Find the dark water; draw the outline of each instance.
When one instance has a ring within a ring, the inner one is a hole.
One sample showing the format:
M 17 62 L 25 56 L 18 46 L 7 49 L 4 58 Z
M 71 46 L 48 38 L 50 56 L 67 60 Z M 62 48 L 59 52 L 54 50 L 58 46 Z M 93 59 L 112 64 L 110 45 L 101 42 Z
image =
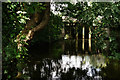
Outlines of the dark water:
M 48 44 L 43 43 L 32 46 L 29 50 L 29 54 L 30 56 L 27 62 L 21 65 L 27 64 L 26 65 L 26 66 L 21 69 L 21 74 L 22 72 L 21 78 L 25 80 L 120 80 L 119 75 L 120 77 L 120 62 L 116 60 L 112 60 L 107 58 L 108 57 L 104 55 L 98 51 L 96 51 L 96 54 L 91 53 L 94 52 L 91 50 L 95 50 L 92 46 L 89 40 L 79 40 L 78 42 L 75 40 L 65 40 L 63 41 L 59 41 L 54 43 Z

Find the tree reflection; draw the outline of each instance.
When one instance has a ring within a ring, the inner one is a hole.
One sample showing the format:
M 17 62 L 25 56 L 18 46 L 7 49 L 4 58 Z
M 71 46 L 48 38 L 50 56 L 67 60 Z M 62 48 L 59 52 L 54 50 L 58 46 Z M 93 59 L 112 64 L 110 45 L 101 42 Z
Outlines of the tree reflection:
M 25 77 L 27 77 L 33 80 L 38 79 L 47 79 L 45 80 L 51 79 L 60 80 L 58 79 L 67 80 L 65 79 L 74 80 L 81 80 L 92 79 L 90 80 L 96 79 L 100 79 L 98 80 L 102 79 L 101 75 L 99 74 L 101 70 L 102 67 L 106 67 L 106 60 L 104 56 L 100 55 L 91 55 L 93 56 L 85 55 L 62 55 L 61 59 L 56 60 L 54 59 L 47 58 L 42 60 L 43 61 L 39 61 L 33 62 L 35 64 L 32 64 L 32 62 L 27 64 L 27 67 L 22 70 L 24 71 L 22 71 L 24 75 L 28 75 Z

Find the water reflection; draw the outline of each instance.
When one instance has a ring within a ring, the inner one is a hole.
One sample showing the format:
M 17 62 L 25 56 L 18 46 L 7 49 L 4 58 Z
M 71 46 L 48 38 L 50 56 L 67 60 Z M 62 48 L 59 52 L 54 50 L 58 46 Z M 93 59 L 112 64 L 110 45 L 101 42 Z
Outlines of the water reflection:
M 92 77 L 95 73 L 94 68 L 95 70 L 95 67 L 98 72 L 101 71 L 100 67 L 105 67 L 106 65 L 105 57 L 101 55 L 92 55 L 94 56 L 84 55 L 83 56 L 77 55 L 78 56 L 74 55 L 69 56 L 71 55 L 62 55 L 62 64 L 61 65 L 63 70 L 66 70 L 62 72 L 68 73 L 66 72 L 69 71 L 69 68 L 73 68 L 74 66 L 75 70 L 80 69 L 84 70 L 88 70 L 87 75 L 87 76 L 91 76 Z
M 31 64 L 32 62 L 29 64 L 28 64 L 26 68 L 24 68 L 22 72 L 25 76 L 26 74 L 30 77 L 28 78 L 35 79 L 37 78 L 42 79 L 44 78 L 49 79 L 65 79 L 70 77 L 71 75 L 72 79 L 85 79 L 89 78 L 93 79 L 97 78 L 98 79 L 102 79 L 101 75 L 99 75 L 99 73 L 101 70 L 101 68 L 106 67 L 106 62 L 107 64 L 106 58 L 100 54 L 96 55 L 90 55 L 92 56 L 88 55 L 62 55 L 60 59 L 56 60 L 54 60 L 49 58 L 43 59 L 40 63 L 40 61 L 33 62 L 35 64 Z M 66 75 L 68 76 L 65 76 Z
M 30 60 L 26 63 L 27 65 L 28 66 L 24 67 L 22 71 L 24 80 L 68 80 L 66 79 L 73 80 L 119 80 L 120 65 L 119 62 L 112 61 L 110 60 L 100 53 L 98 54 L 94 54 L 90 53 L 91 48 L 92 44 L 91 45 L 91 40 L 92 39 L 88 40 L 83 39 L 79 41 L 72 40 L 64 41 L 60 42 L 60 44 L 56 44 L 50 48 L 49 49 L 45 48 L 44 51 L 40 46 L 40 49 L 35 48 L 34 50 L 29 50 L 34 55 L 30 54 L 32 56 L 28 59 Z M 88 46 L 85 45 L 88 44 Z M 75 49 L 78 48 L 78 50 Z M 84 52 L 81 51 L 84 50 Z M 111 72 L 114 71 L 114 73 Z M 112 76 L 114 77 L 109 77 Z M 76 43 L 77 42 L 79 43 Z M 43 45 L 42 46 L 43 48 Z M 46 47 L 46 44 L 45 46 Z

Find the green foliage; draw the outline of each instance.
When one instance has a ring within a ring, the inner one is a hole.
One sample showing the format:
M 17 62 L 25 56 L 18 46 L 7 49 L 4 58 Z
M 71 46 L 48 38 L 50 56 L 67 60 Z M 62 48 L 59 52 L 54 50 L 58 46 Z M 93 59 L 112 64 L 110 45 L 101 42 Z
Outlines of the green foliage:
M 2 15 L 2 40 L 3 44 L 2 44 L 3 60 L 3 71 L 4 69 L 3 73 L 5 77 L 5 79 L 11 79 L 17 75 L 10 75 L 10 72 L 9 67 L 11 67 L 7 65 L 13 64 L 15 65 L 17 63 L 23 63 L 23 59 L 24 61 L 26 54 L 27 56 L 27 51 L 28 51 L 26 47 L 22 46 L 21 48 L 21 52 L 19 49 L 18 51 L 17 45 L 17 41 L 16 41 L 18 33 L 20 36 L 20 38 L 21 42 L 19 42 L 23 45 L 27 45 L 29 44 L 23 41 L 26 37 L 26 36 L 21 34 L 21 32 L 24 28 L 24 27 L 26 24 L 27 20 L 29 20 L 31 14 L 35 13 L 36 12 L 40 12 L 45 9 L 45 7 L 44 3 L 31 3 L 31 5 L 30 5 L 27 3 L 21 2 L 23 3 L 19 2 L 5 2 L 7 3 L 2 3 L 3 8 Z M 16 62 L 13 60 L 17 60 Z
M 41 12 L 46 9 L 45 6 L 47 6 L 43 3 L 39 2 L 33 2 L 35 3 L 31 2 L 33 3 L 29 2 L 31 3 L 23 3 L 24 7 L 24 8 L 26 11 L 27 12 L 29 13 L 27 14 L 32 14 L 36 12 L 42 13 Z
M 120 37 L 119 34 L 120 33 L 119 30 L 114 30 L 114 28 L 112 32 L 111 30 L 111 36 L 109 37 L 110 47 L 110 51 L 111 53 L 109 57 L 111 58 L 120 60 L 120 53 L 119 40 Z M 117 27 L 116 29 L 118 29 Z
M 61 30 L 63 26 L 62 18 L 59 16 L 55 15 L 51 13 L 51 17 L 49 18 L 51 18 L 48 25 L 50 26 L 48 26 L 49 28 L 49 36 L 51 37 L 51 41 L 52 39 L 53 41 L 59 39 L 60 39 Z
M 107 42 L 106 44 L 105 40 L 108 36 L 107 36 L 108 34 L 104 28 L 108 28 L 115 27 L 115 28 L 119 27 L 120 23 L 120 9 L 119 11 L 120 6 L 120 2 L 108 2 L 110 3 L 106 2 L 99 2 L 101 3 L 95 2 L 91 2 L 89 6 L 89 3 L 85 2 L 79 2 L 75 4 L 67 3 L 63 3 L 61 4 L 66 4 L 69 6 L 65 7 L 60 7 L 63 9 L 61 10 L 62 16 L 69 16 L 69 17 L 77 19 L 80 23 L 81 24 L 83 24 L 83 26 L 90 27 L 92 31 L 92 39 L 98 43 L 95 43 L 96 47 L 95 45 L 96 48 L 102 50 L 100 51 L 104 52 L 107 46 Z M 111 35 L 109 36 L 110 42 L 109 43 L 114 46 L 111 46 L 110 50 L 111 52 L 109 53 L 113 55 L 111 56 L 115 56 L 120 57 L 118 52 L 114 50 L 118 49 L 116 45 L 117 44 L 119 44 L 115 41 L 111 41 L 115 39 L 115 37 L 113 38 L 111 38 Z M 113 33 L 111 34 L 116 35 L 117 34 Z M 82 26 L 78 27 L 81 28 L 81 27 Z
M 33 45 L 35 42 L 50 42 L 60 39 L 61 30 L 63 26 L 62 18 L 60 16 L 56 15 L 55 16 L 52 12 L 50 15 L 51 15 L 50 18 L 48 25 L 42 30 L 35 33 L 35 35 L 32 41 L 31 41 Z

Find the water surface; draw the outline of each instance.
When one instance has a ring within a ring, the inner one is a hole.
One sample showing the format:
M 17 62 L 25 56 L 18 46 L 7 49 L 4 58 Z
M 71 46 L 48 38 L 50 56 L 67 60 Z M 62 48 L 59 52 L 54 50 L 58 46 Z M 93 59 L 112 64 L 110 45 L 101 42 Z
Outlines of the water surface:
M 108 57 L 101 53 L 97 51 L 93 55 L 92 50 L 96 50 L 98 49 L 94 49 L 90 43 L 89 40 L 79 40 L 77 43 L 76 40 L 65 40 L 63 41 L 59 41 L 54 43 L 48 44 L 43 44 L 45 43 L 34 45 L 29 49 L 29 54 L 30 56 L 27 62 L 25 63 L 26 65 L 27 66 L 23 67 L 22 71 L 21 71 L 23 79 L 26 80 L 68 80 L 66 79 L 73 80 L 120 80 L 119 78 L 120 72 L 120 62 L 117 60 L 113 60 L 108 58 Z

